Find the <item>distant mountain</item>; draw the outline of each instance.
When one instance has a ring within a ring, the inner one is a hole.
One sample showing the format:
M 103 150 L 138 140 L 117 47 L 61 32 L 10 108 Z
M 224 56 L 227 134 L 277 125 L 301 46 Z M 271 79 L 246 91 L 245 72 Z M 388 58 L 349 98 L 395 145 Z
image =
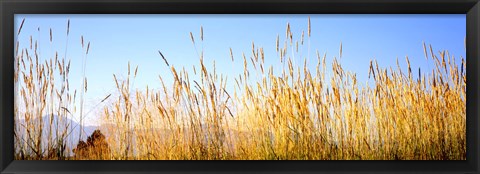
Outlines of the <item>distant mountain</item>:
M 52 130 L 51 128 L 52 135 L 52 139 L 55 140 L 56 136 L 57 128 L 61 134 L 66 129 L 68 132 L 66 148 L 70 149 L 69 154 L 73 155 L 72 149 L 75 148 L 78 143 L 79 139 L 79 135 L 81 131 L 79 123 L 69 118 L 64 117 L 56 115 L 46 115 L 42 117 L 43 126 L 44 126 L 42 133 L 43 133 L 42 137 L 43 141 L 42 145 L 45 149 L 48 144 L 48 139 L 50 124 L 50 118 L 52 118 Z M 161 128 L 147 128 L 139 127 L 134 130 L 134 134 L 132 138 L 132 146 L 135 147 L 136 145 L 135 136 L 141 136 L 146 134 L 150 134 L 154 132 L 159 138 L 163 140 L 167 140 L 171 139 L 174 134 L 177 134 L 176 130 L 165 129 Z M 115 134 L 115 132 L 109 132 L 112 131 L 116 131 L 119 129 L 113 124 L 104 124 L 100 126 L 83 126 L 82 140 L 86 141 L 87 137 L 93 133 L 96 129 L 100 129 L 103 134 L 108 138 L 112 133 Z M 227 139 L 231 139 L 233 142 L 229 148 L 233 148 L 233 144 L 240 140 L 236 139 L 240 136 L 242 137 L 246 136 L 249 137 L 262 132 L 251 132 L 241 131 L 233 129 L 226 129 L 221 136 L 222 141 L 227 141 Z M 26 129 L 24 129 L 22 125 L 26 126 L 25 124 L 25 120 L 22 119 L 17 122 L 18 135 L 22 135 L 25 136 Z M 191 137 L 192 128 L 183 128 L 186 137 Z M 213 125 L 204 124 L 200 127 L 203 131 L 207 131 L 209 127 L 212 129 Z M 40 122 L 40 118 L 36 118 L 32 123 L 36 124 L 37 127 Z M 208 143 L 209 139 L 208 137 L 203 137 L 202 140 L 203 143 Z M 273 138 L 274 138 L 272 132 L 266 132 Z
M 90 135 L 99 127 L 95 126 L 84 126 L 82 132 L 81 127 L 79 123 L 69 118 L 53 114 L 51 115 L 46 115 L 42 117 L 43 126 L 42 137 L 42 147 L 46 148 L 48 144 L 48 137 L 50 132 L 52 132 L 52 138 L 55 142 L 57 135 L 57 130 L 59 130 L 58 133 L 60 136 L 65 130 L 67 133 L 67 139 L 66 143 L 67 149 L 71 149 L 70 150 L 70 154 L 74 153 L 71 150 L 76 146 L 79 140 L 80 132 L 82 133 L 82 140 L 85 141 L 89 135 Z M 26 121 L 23 119 L 19 119 L 16 124 L 17 124 L 17 134 L 23 136 L 23 139 L 26 139 Z M 29 122 L 36 125 L 34 127 L 38 127 L 41 122 L 39 117 Z M 50 121 L 52 126 L 50 131 Z

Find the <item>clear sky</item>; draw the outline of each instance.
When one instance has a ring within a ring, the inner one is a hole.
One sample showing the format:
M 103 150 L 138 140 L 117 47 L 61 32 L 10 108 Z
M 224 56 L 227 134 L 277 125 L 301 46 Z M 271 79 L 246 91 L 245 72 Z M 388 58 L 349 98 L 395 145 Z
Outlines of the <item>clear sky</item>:
M 359 83 L 366 83 L 368 74 L 369 60 L 376 58 L 381 67 L 396 66 L 396 57 L 399 57 L 400 64 L 405 65 L 405 56 L 409 56 L 413 69 L 429 69 L 433 62 L 425 60 L 422 43 L 432 44 L 434 51 L 447 50 L 459 61 L 460 56 L 465 56 L 464 40 L 466 36 L 466 18 L 465 14 L 416 15 L 285 15 L 139 15 L 55 15 L 23 14 L 15 16 L 15 31 L 17 31 L 22 20 L 26 19 L 19 37 L 20 48 L 29 47 L 29 37 L 39 41 L 41 59 L 50 58 L 56 50 L 62 58 L 65 53 L 67 20 L 70 19 L 70 33 L 68 39 L 67 58 L 73 60 L 70 75 L 71 88 L 81 89 L 83 51 L 80 42 L 80 36 L 84 37 L 85 43 L 91 43 L 87 60 L 86 75 L 88 79 L 88 90 L 85 96 L 87 111 L 109 94 L 117 92 L 112 73 L 121 78 L 126 78 L 127 65 L 130 60 L 132 68 L 139 66 L 138 75 L 133 87 L 143 89 L 148 85 L 150 89 L 161 87 L 157 76 L 161 75 L 167 83 L 173 81 L 168 68 L 158 54 L 159 49 L 169 61 L 169 63 L 177 68 L 184 66 L 188 70 L 192 71 L 192 65 L 199 65 L 198 57 L 190 38 L 190 31 L 194 35 L 198 51 L 205 50 L 205 61 L 208 65 L 215 59 L 218 72 L 229 76 L 228 84 L 234 84 L 233 77 L 243 71 L 242 51 L 248 58 L 251 54 L 252 40 L 256 47 L 263 47 L 265 51 L 265 64 L 279 67 L 279 60 L 275 48 L 276 39 L 279 34 L 282 41 L 285 37 L 286 24 L 290 23 L 292 29 L 294 40 L 298 39 L 303 31 L 307 34 L 309 16 L 311 17 L 311 33 L 309 66 L 313 71 L 316 65 L 315 51 L 319 50 L 320 54 L 327 53 L 327 64 L 331 63 L 334 56 L 338 57 L 340 42 L 343 46 L 343 55 L 340 61 L 344 69 L 357 73 Z M 308 47 L 304 46 L 296 57 L 297 65 L 303 64 L 303 58 L 307 57 Z M 204 27 L 204 43 L 200 42 L 200 26 Z M 233 49 L 235 63 L 231 62 L 229 48 Z M 50 27 L 53 32 L 53 44 L 49 40 Z M 87 124 L 96 124 L 92 121 L 87 119 Z M 93 111 L 88 117 L 95 117 Z M 95 109 L 102 109 L 101 105 Z M 280 42 L 281 48 L 284 42 Z

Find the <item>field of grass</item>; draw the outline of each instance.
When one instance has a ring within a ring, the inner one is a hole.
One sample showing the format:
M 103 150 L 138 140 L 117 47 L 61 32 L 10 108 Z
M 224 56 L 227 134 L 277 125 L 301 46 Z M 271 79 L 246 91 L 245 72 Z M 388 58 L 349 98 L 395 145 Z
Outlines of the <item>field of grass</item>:
M 205 66 L 203 50 L 197 51 L 200 66 L 196 67 L 169 64 L 168 59 L 159 51 L 159 56 L 169 69 L 174 78 L 173 85 L 166 85 L 160 75 L 157 82 L 163 84 L 163 90 L 156 90 L 146 87 L 142 90 L 133 90 L 133 83 L 138 74 L 138 66 L 127 66 L 126 79 L 120 79 L 118 74 L 113 74 L 112 79 L 116 82 L 117 93 L 104 97 L 114 101 L 105 105 L 102 114 L 98 115 L 103 126 L 98 129 L 105 135 L 100 145 L 92 139 L 91 147 L 84 153 L 71 153 L 72 148 L 65 145 L 70 141 L 79 142 L 71 138 L 73 125 L 52 119 L 55 114 L 60 119 L 70 118 L 75 113 L 86 114 L 83 108 L 83 95 L 88 89 L 87 77 L 81 88 L 75 90 L 69 87 L 69 73 L 70 65 L 70 60 L 57 53 L 55 57 L 38 59 L 37 42 L 33 41 L 25 48 L 16 47 L 16 67 L 15 78 L 17 97 L 15 111 L 15 159 L 39 160 L 44 159 L 58 159 L 155 160 L 159 159 L 186 160 L 358 160 L 466 160 L 466 71 L 465 58 L 461 58 L 462 65 L 455 64 L 455 58 L 446 51 L 435 51 L 431 46 L 424 44 L 423 49 L 425 56 L 434 68 L 431 72 L 413 69 L 408 57 L 397 61 L 397 66 L 379 67 L 375 59 L 370 61 L 370 68 L 360 72 L 351 72 L 343 69 L 339 61 L 342 57 L 342 45 L 337 56 L 330 58 L 331 63 L 327 63 L 327 56 L 312 50 L 309 57 L 300 57 L 297 47 L 310 47 L 311 24 L 298 40 L 293 39 L 288 23 L 286 33 L 276 39 L 276 50 L 278 57 L 265 57 L 263 48 L 253 43 L 251 53 L 244 53 L 242 57 L 233 57 L 235 48 L 230 49 L 232 65 L 243 66 L 243 73 L 233 77 L 218 73 L 213 62 L 213 69 Z M 273 72 L 274 68 L 265 64 L 265 59 L 276 60 L 284 65 L 281 72 Z M 203 39 L 203 27 L 197 37 L 190 33 L 192 43 L 196 47 Z M 368 73 L 371 84 L 357 81 L 356 74 Z M 87 59 L 90 45 L 82 37 L 83 59 Z M 316 69 L 307 69 L 307 61 L 316 64 Z M 235 90 L 227 90 L 227 84 L 233 84 Z M 408 68 L 402 69 L 400 64 L 406 64 Z

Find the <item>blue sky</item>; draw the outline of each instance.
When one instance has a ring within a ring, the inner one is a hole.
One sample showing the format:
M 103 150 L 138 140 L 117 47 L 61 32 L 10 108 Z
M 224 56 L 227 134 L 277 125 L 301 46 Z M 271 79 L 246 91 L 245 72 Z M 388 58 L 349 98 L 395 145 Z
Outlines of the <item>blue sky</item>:
M 193 33 L 198 51 L 205 50 L 205 61 L 208 65 L 215 59 L 218 72 L 229 75 L 229 85 L 234 83 L 233 77 L 243 71 L 242 51 L 248 58 L 251 54 L 252 40 L 256 47 L 263 47 L 265 51 L 265 65 L 280 66 L 275 48 L 277 34 L 284 40 L 287 21 L 291 25 L 294 40 L 298 39 L 303 31 L 307 34 L 309 16 L 311 17 L 312 32 L 310 50 L 309 67 L 314 70 L 316 63 L 315 51 L 319 50 L 320 54 L 327 53 L 327 64 L 331 63 L 334 56 L 338 57 L 340 42 L 343 46 L 343 55 L 340 61 L 344 69 L 357 73 L 359 83 L 366 83 L 368 74 L 369 60 L 376 58 L 381 67 L 395 66 L 397 56 L 401 65 L 405 65 L 405 56 L 409 56 L 414 71 L 419 68 L 427 69 L 432 62 L 425 60 L 422 43 L 432 44 L 434 51 L 447 50 L 459 61 L 460 56 L 465 57 L 464 42 L 466 34 L 466 18 L 464 14 L 450 15 L 320 15 L 208 15 L 57 15 L 22 14 L 15 16 L 15 32 L 23 18 L 27 19 L 18 38 L 20 42 L 20 48 L 29 47 L 29 37 L 39 41 L 41 59 L 50 58 L 57 50 L 60 56 L 65 55 L 67 19 L 71 20 L 67 57 L 73 61 L 70 76 L 71 88 L 80 89 L 82 60 L 83 53 L 79 37 L 84 36 L 85 43 L 91 42 L 90 50 L 87 59 L 86 75 L 88 79 L 88 90 L 85 96 L 87 110 L 109 94 L 116 92 L 112 73 L 121 78 L 126 78 L 127 63 L 130 61 L 132 68 L 138 65 L 139 69 L 134 88 L 144 89 L 147 85 L 151 88 L 161 87 L 157 76 L 161 75 L 167 83 L 173 81 L 168 68 L 158 54 L 159 49 L 171 64 L 178 68 L 184 66 L 188 70 L 199 63 L 197 54 L 188 34 Z M 303 57 L 307 56 L 308 47 L 304 46 L 296 57 L 298 66 L 303 63 Z M 200 43 L 200 25 L 204 30 L 204 42 Z M 230 59 L 229 49 L 232 47 L 235 59 L 233 64 Z M 49 40 L 50 27 L 53 32 L 53 44 Z M 86 123 L 94 124 L 92 120 Z

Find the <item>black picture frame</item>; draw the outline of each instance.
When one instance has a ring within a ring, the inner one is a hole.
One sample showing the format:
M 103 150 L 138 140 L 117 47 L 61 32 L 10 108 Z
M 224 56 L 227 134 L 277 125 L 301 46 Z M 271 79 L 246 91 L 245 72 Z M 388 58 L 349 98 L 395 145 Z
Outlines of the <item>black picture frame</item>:
M 0 5 L 1 19 L 0 74 L 0 173 L 138 173 L 307 173 L 463 173 L 479 173 L 479 128 L 478 109 L 480 105 L 478 79 L 480 71 L 478 61 L 480 46 L 480 4 L 478 0 L 342 0 L 205 0 L 57 0 L 1 0 Z M 467 160 L 461 161 L 17 161 L 13 160 L 13 115 L 14 87 L 13 83 L 14 61 L 14 14 L 168 14 L 278 14 L 282 13 L 293 14 L 466 14 L 467 28 L 467 60 Z

